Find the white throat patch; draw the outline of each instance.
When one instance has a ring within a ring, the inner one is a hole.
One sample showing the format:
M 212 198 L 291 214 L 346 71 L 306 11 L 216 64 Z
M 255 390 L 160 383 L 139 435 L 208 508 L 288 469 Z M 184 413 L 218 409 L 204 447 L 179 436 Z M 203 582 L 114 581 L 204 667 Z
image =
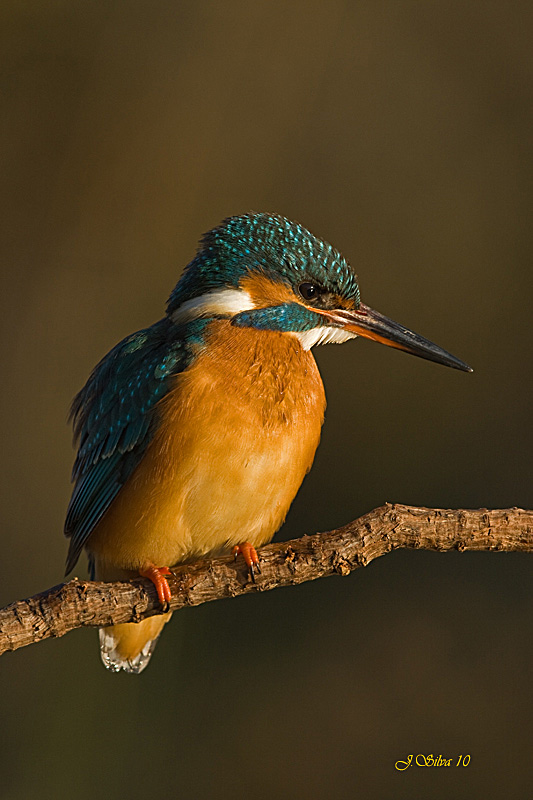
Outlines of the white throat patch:
M 326 326 L 322 326 L 307 331 L 297 332 L 294 334 L 299 340 L 304 350 L 309 350 L 316 345 L 331 343 L 342 343 L 358 336 L 356 334 L 345 329 Z

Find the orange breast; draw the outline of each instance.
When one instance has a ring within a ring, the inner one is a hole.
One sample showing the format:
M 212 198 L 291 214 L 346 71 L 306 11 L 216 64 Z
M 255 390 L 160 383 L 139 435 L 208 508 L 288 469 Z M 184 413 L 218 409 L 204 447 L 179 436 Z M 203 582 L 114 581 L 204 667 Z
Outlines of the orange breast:
M 213 553 L 248 539 L 256 547 L 270 540 L 283 521 L 291 503 L 312 462 L 318 444 L 325 406 L 324 390 L 314 358 L 292 335 L 232 327 L 228 321 L 217 321 L 211 324 L 207 346 L 189 369 L 177 377 L 175 385 L 158 406 L 159 427 L 141 463 L 90 537 L 88 548 L 95 554 L 101 575 L 111 573 L 114 568 L 136 570 L 147 561 L 160 565 L 170 565 L 202 554 Z

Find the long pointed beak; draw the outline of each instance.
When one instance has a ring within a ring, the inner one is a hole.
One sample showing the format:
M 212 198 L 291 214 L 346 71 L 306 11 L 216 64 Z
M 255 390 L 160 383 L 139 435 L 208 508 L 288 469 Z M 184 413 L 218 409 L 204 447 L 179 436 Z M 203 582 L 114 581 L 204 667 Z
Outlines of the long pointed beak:
M 462 361 L 430 341 L 362 304 L 357 311 L 339 310 L 324 312 L 332 322 L 351 332 L 361 336 L 404 351 L 422 358 L 466 372 L 473 372 L 472 368 Z

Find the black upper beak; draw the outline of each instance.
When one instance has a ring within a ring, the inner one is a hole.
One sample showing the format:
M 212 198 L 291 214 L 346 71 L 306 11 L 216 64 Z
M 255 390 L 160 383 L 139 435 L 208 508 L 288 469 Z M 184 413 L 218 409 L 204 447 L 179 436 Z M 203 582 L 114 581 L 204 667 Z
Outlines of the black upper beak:
M 407 352 L 428 360 L 467 372 L 474 371 L 467 364 L 430 341 L 362 304 L 359 309 L 352 311 L 340 309 L 326 313 L 332 322 L 344 328 L 361 336 Z

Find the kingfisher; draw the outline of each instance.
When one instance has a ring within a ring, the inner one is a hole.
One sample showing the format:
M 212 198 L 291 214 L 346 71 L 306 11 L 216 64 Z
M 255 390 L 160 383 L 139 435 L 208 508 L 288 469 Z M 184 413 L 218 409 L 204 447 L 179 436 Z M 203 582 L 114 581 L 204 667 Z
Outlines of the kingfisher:
M 169 297 L 164 318 L 122 340 L 98 364 L 72 403 L 71 414 L 78 448 L 73 470 L 74 488 L 66 516 L 65 533 L 70 540 L 65 574 L 71 572 L 84 548 L 88 555 L 91 579 L 107 581 L 146 577 L 155 585 L 163 613 L 136 623 L 120 624 L 99 629 L 101 657 L 106 668 L 138 674 L 147 666 L 162 628 L 172 615 L 168 610 L 171 594 L 167 579 L 171 566 L 198 558 L 232 552 L 245 558 L 251 580 L 261 568 L 256 549 L 273 539 L 314 459 L 319 442 L 326 404 L 322 381 L 311 349 L 318 344 L 339 343 L 361 336 L 462 371 L 472 371 L 465 363 L 433 343 L 361 303 L 357 275 L 341 253 L 297 223 L 276 214 L 252 213 L 228 218 L 206 234 Z

